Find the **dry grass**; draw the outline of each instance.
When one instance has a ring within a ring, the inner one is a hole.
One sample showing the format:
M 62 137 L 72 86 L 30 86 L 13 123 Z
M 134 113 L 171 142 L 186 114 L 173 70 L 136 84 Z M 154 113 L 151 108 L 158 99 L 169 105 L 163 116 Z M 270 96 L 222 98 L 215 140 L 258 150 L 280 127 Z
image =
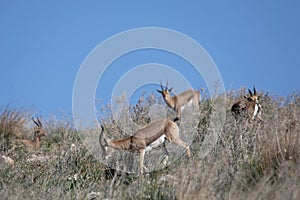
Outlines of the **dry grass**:
M 3 151 L 7 151 L 9 147 L 11 140 L 15 138 L 26 137 L 31 132 L 28 128 L 27 124 L 30 119 L 31 113 L 28 111 L 24 109 L 20 108 L 12 108 L 11 106 L 7 105 L 1 108 L 0 109 L 0 138 L 1 150 Z
M 231 115 L 229 105 L 227 111 L 227 118 L 217 144 L 214 148 L 205 158 L 201 158 L 199 153 L 203 139 L 209 134 L 208 127 L 211 112 L 214 108 L 212 102 L 205 100 L 201 103 L 201 111 L 198 129 L 198 134 L 195 138 L 191 147 L 193 159 L 181 158 L 168 167 L 151 173 L 141 181 L 136 174 L 117 173 L 113 170 L 109 170 L 88 153 L 78 137 L 78 132 L 73 128 L 71 120 L 64 118 L 61 122 L 52 119 L 44 123 L 49 135 L 42 144 L 40 149 L 32 151 L 21 149 L 9 155 L 6 154 L 11 138 L 20 137 L 20 133 L 28 131 L 26 121 L 30 119 L 27 111 L 8 107 L 2 109 L 0 117 L 1 155 L 10 156 L 15 162 L 13 166 L 0 159 L 0 193 L 1 199 L 140 199 L 300 199 L 300 170 L 299 166 L 300 144 L 300 95 L 292 94 L 287 98 L 271 96 L 264 94 L 262 100 L 264 123 L 257 122 L 249 123 L 246 120 L 237 124 Z M 130 113 L 138 123 L 144 124 L 148 122 L 147 113 L 147 106 L 157 102 L 151 97 L 151 101 L 141 101 L 138 106 L 137 113 Z M 112 134 L 120 129 L 119 123 L 106 118 L 106 123 Z M 228 100 L 232 101 L 243 94 L 243 88 L 239 91 L 228 93 Z M 128 130 L 133 127 L 121 127 Z M 139 113 L 139 108 L 144 113 Z

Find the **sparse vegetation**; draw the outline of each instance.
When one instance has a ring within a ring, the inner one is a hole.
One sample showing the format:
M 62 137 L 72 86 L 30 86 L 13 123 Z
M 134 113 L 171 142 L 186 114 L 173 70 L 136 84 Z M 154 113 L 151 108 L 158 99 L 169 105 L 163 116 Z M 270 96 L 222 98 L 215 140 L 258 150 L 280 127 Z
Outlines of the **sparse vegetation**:
M 138 178 L 138 174 L 119 173 L 112 169 L 108 168 L 96 160 L 85 148 L 72 124 L 72 120 L 65 118 L 60 121 L 49 119 L 43 123 L 48 135 L 42 142 L 39 149 L 29 150 L 25 148 L 16 148 L 14 152 L 9 152 L 9 148 L 12 138 L 28 138 L 32 132 L 29 124 L 31 113 L 22 109 L 17 109 L 10 106 L 3 107 L 0 111 L 0 167 L 0 193 L 1 199 L 137 199 L 300 199 L 300 137 L 300 97 L 297 93 L 286 97 L 280 97 L 263 94 L 261 101 L 263 122 L 254 121 L 250 123 L 246 120 L 237 123 L 230 112 L 230 105 L 226 105 L 227 111 L 226 121 L 216 146 L 204 159 L 200 157 L 199 150 L 204 139 L 209 132 L 207 130 L 213 105 L 209 100 L 203 99 L 200 105 L 200 116 L 198 128 L 198 132 L 191 146 L 193 158 L 189 160 L 183 157 L 171 165 L 158 171 L 152 172 L 142 180 Z M 143 101 L 130 113 L 137 123 L 148 124 L 147 107 L 158 101 L 151 97 L 149 101 Z M 112 134 L 120 129 L 118 122 L 106 118 L 106 123 Z M 232 91 L 227 94 L 228 102 L 233 102 L 238 97 L 242 97 L 244 88 L 239 91 Z M 15 161 L 13 165 L 5 161 L 4 156 L 9 157 Z M 126 130 L 137 128 L 125 127 Z M 140 109 L 144 113 L 139 113 Z M 175 115 L 171 111 L 170 115 Z

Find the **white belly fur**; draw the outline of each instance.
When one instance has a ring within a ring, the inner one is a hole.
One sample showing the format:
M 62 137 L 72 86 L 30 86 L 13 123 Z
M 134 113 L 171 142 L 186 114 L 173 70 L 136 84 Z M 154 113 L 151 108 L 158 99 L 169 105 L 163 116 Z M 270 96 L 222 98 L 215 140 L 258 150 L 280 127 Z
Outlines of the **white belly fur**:
M 163 143 L 164 143 L 165 139 L 166 136 L 164 134 L 161 136 L 156 140 L 147 146 L 145 149 L 146 152 L 152 150 L 153 148 L 157 148 L 159 146 Z

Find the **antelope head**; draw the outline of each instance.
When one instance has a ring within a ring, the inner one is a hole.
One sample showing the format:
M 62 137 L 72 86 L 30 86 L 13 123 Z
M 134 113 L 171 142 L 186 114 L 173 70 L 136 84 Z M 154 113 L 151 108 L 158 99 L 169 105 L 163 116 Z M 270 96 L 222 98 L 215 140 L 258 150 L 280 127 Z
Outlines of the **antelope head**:
M 32 119 L 34 123 L 37 126 L 35 127 L 34 128 L 34 137 L 33 141 L 36 142 L 40 141 L 41 139 L 41 137 L 46 136 L 47 133 L 46 132 L 43 128 L 43 126 L 41 122 L 38 117 L 37 117 L 36 121 L 33 117 Z
M 170 88 L 168 88 L 168 81 L 165 87 L 161 84 L 163 83 L 160 83 L 161 89 L 162 90 L 157 89 L 157 92 L 161 93 L 164 99 L 167 100 L 171 98 L 170 95 L 171 90 L 172 92 L 172 87 Z
M 193 90 L 194 89 L 189 89 L 177 95 L 172 96 L 171 98 L 170 93 L 172 91 L 172 87 L 170 88 L 168 88 L 168 81 L 165 87 L 161 84 L 160 83 L 161 89 L 162 90 L 157 89 L 157 92 L 161 93 L 167 105 L 174 110 L 177 114 L 176 118 L 173 120 L 174 122 L 180 120 L 181 118 L 181 113 L 184 108 L 188 105 L 191 106 L 191 105 L 198 106 L 199 109 L 200 94 L 199 91 Z
M 246 98 L 248 102 L 252 102 L 259 103 L 258 101 L 258 97 L 256 92 L 255 85 L 253 88 L 253 94 L 252 92 L 249 88 L 248 90 L 249 92 L 249 96 L 245 95 L 244 96 L 245 100 Z

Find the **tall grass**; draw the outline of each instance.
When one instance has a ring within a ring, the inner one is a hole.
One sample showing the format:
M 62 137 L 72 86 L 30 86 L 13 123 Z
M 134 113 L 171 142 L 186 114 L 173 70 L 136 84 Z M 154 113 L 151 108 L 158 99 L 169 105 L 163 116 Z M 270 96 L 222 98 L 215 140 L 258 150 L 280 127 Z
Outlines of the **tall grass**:
M 0 193 L 1 199 L 62 199 L 201 199 L 300 199 L 300 170 L 299 166 L 300 146 L 300 97 L 297 93 L 286 97 L 280 97 L 263 94 L 261 102 L 263 109 L 262 117 L 264 121 L 250 123 L 246 120 L 237 123 L 230 113 L 230 102 L 227 106 L 227 117 L 221 133 L 219 133 L 218 143 L 210 153 L 204 158 L 199 153 L 205 137 L 209 134 L 207 130 L 209 126 L 210 114 L 214 108 L 212 103 L 207 99 L 201 100 L 198 132 L 191 145 L 193 158 L 189 160 L 183 156 L 171 165 L 146 175 L 143 180 L 139 179 L 137 174 L 119 173 L 98 162 L 86 149 L 79 138 L 79 134 L 74 128 L 70 119 L 64 118 L 59 121 L 52 119 L 44 122 L 48 135 L 43 141 L 40 149 L 29 151 L 21 148 L 12 154 L 7 155 L 7 149 L 12 139 L 22 137 L 22 132 L 31 132 L 26 124 L 30 116 L 25 110 L 8 107 L 4 107 L 1 112 L 0 119 L 1 148 L 0 154 L 9 156 L 16 161 L 13 166 L 0 159 Z M 129 113 L 138 124 L 148 124 L 148 108 L 154 103 L 160 102 L 151 97 L 128 109 Z M 114 121 L 106 118 L 106 125 L 110 130 L 112 136 L 120 131 L 119 121 Z M 228 101 L 232 102 L 243 94 L 244 88 L 239 91 L 232 91 L 228 93 Z M 121 127 L 128 131 L 137 127 Z M 168 115 L 175 114 L 171 110 Z
M 31 113 L 28 111 L 22 108 L 14 108 L 9 105 L 7 105 L 0 108 L 0 137 L 1 151 L 7 151 L 9 147 L 9 145 L 12 139 L 20 137 L 28 136 L 29 130 L 27 124 L 30 119 L 30 117 Z

